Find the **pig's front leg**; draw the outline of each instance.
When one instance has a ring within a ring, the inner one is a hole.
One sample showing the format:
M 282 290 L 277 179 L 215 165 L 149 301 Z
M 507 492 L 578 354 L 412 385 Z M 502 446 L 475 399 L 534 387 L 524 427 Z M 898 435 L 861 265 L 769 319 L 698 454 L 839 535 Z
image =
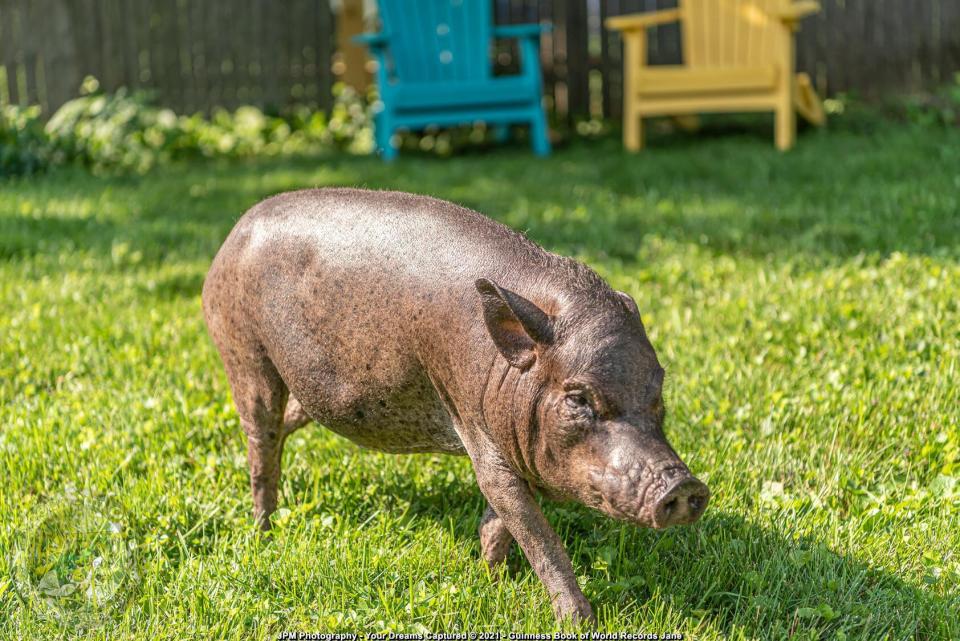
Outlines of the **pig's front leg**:
M 592 609 L 577 583 L 572 565 L 560 539 L 546 519 L 535 500 L 527 483 L 506 466 L 504 462 L 488 457 L 479 457 L 474 462 L 478 483 L 490 506 L 516 540 L 549 593 L 554 611 L 558 618 L 596 621 Z M 502 533 L 495 538 L 502 543 Z

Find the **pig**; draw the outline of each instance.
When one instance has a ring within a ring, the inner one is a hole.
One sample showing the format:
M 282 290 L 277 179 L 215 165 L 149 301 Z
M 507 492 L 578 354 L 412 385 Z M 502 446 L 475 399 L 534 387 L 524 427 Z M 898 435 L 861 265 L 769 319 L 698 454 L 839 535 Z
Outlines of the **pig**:
M 544 516 L 535 497 L 577 501 L 617 519 L 656 529 L 696 522 L 709 502 L 709 490 L 688 469 L 664 436 L 663 369 L 646 334 L 636 302 L 578 261 L 548 252 L 518 232 L 469 209 L 435 198 L 398 192 L 331 188 L 284 193 L 258 203 L 237 222 L 213 261 L 203 287 L 203 311 L 210 334 L 221 356 L 246 439 L 255 520 L 265 530 L 276 507 L 284 440 L 312 420 L 361 446 L 394 453 L 441 453 L 469 456 L 487 506 L 479 527 L 482 556 L 492 569 L 503 562 L 514 539 L 547 589 L 557 618 L 595 620 L 561 541 Z

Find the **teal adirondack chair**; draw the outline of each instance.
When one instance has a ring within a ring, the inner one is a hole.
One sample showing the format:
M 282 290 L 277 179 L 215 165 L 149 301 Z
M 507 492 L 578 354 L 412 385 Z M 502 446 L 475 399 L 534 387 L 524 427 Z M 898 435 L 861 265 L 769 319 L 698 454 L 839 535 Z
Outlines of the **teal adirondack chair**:
M 542 104 L 542 82 L 538 46 L 541 32 L 550 29 L 549 25 L 531 24 L 496 26 L 492 25 L 493 9 L 491 0 L 378 0 L 382 32 L 355 36 L 354 41 L 367 45 L 378 63 L 377 82 L 383 108 L 375 116 L 375 137 L 378 150 L 389 161 L 399 153 L 392 141 L 395 130 L 403 128 L 415 130 L 431 126 L 452 126 L 482 121 L 499 128 L 514 124 L 530 124 L 533 152 L 542 156 L 550 153 L 547 123 Z M 490 53 L 493 38 L 517 38 L 520 44 L 521 72 L 511 76 L 494 76 Z

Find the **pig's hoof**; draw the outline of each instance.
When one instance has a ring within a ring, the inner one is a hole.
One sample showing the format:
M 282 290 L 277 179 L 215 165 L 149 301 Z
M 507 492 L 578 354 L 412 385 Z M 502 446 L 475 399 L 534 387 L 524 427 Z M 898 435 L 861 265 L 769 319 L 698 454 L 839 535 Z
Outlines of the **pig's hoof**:
M 500 567 L 504 565 L 508 555 L 511 540 L 507 540 L 505 545 L 491 546 L 482 546 L 482 554 L 487 565 L 492 574 L 496 575 Z
M 558 619 L 568 619 L 575 623 L 586 622 L 592 624 L 596 624 L 596 618 L 590 604 L 582 594 L 574 595 L 561 595 L 554 601 L 553 605 L 554 613 Z

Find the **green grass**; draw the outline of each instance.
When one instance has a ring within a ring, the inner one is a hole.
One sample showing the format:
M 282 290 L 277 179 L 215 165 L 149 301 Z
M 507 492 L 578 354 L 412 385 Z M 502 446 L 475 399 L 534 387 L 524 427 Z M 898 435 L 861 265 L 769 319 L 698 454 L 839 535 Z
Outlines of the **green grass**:
M 218 358 L 202 323 L 199 293 L 207 265 L 234 222 L 246 208 L 269 194 L 306 186 L 353 185 L 427 193 L 468 205 L 524 231 L 549 249 L 577 256 L 635 297 L 667 373 L 668 436 L 695 473 L 711 486 L 715 498 L 699 525 L 657 533 L 624 525 L 575 505 L 546 505 L 605 631 L 683 632 L 688 639 L 960 639 L 960 152 L 960 132 L 890 126 L 879 136 L 840 131 L 806 134 L 791 154 L 778 155 L 763 132 L 663 139 L 644 155 L 627 157 L 613 138 L 579 143 L 538 161 L 519 147 L 444 160 L 408 156 L 390 167 L 370 158 L 345 157 L 176 165 L 139 178 L 94 178 L 73 169 L 0 187 L 0 638 L 55 638 L 64 628 L 19 598 L 52 567 L 61 582 L 80 580 L 98 555 L 127 573 L 123 606 L 102 610 L 91 638 L 272 638 L 280 631 L 553 631 L 555 627 L 544 588 L 515 549 L 506 575 L 493 582 L 481 564 L 475 531 L 484 505 L 466 459 L 366 452 L 316 426 L 299 431 L 286 446 L 279 526 L 269 541 L 258 538 L 251 525 L 244 443 Z M 118 531 L 97 535 L 77 525 L 60 550 L 40 546 L 36 559 L 17 555 L 36 513 L 71 493 L 105 498 L 110 513 L 77 512 Z M 50 598 L 68 615 L 81 599 L 76 595 Z

